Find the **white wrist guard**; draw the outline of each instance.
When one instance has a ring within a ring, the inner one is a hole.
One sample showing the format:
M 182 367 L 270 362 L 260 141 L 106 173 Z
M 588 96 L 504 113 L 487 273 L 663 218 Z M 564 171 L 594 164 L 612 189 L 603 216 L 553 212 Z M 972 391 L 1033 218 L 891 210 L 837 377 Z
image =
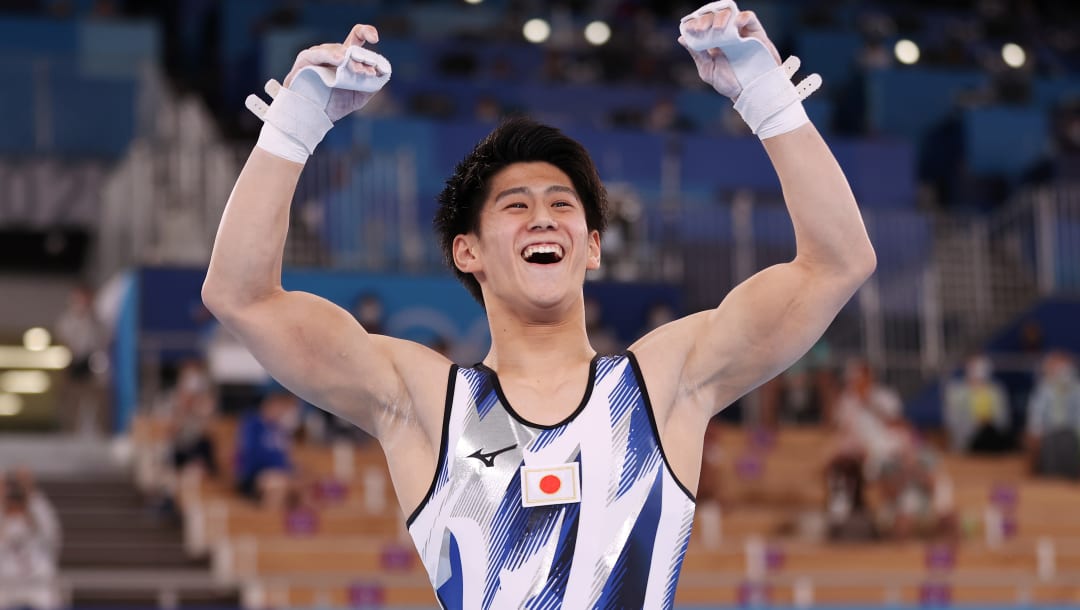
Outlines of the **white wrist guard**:
M 336 88 L 374 94 L 390 79 L 391 67 L 385 57 L 360 47 L 349 47 L 341 64 L 335 67 L 318 65 L 301 68 L 287 89 L 272 79 L 265 84 L 265 91 L 274 100 L 269 106 L 254 94 L 248 96 L 245 103 L 248 109 L 264 122 L 257 145 L 270 153 L 294 162 L 304 163 L 333 125 L 332 115 L 342 116 L 358 108 L 329 108 L 332 90 Z M 356 73 L 348 67 L 350 59 L 374 66 L 380 75 L 374 76 Z
M 733 106 L 754 133 L 762 140 L 792 131 L 810 121 L 801 102 L 821 86 L 821 77 L 815 73 L 794 86 L 790 78 L 798 69 L 800 61 L 797 57 L 791 56 L 784 63 L 763 74 L 745 86 Z
M 756 135 L 763 139 L 791 131 L 810 121 L 800 102 L 821 86 L 821 77 L 814 73 L 795 87 L 790 80 L 800 63 L 797 57 L 790 58 L 779 67 L 772 53 L 764 43 L 756 38 L 740 36 L 735 22 L 739 9 L 733 0 L 721 0 L 706 5 L 681 19 L 680 32 L 690 49 L 700 52 L 715 48 L 722 50 L 738 83 L 740 91 L 735 102 L 735 108 Z M 731 17 L 723 29 L 712 29 L 699 33 L 689 31 L 687 22 L 706 14 L 719 12 L 724 9 L 731 10 Z

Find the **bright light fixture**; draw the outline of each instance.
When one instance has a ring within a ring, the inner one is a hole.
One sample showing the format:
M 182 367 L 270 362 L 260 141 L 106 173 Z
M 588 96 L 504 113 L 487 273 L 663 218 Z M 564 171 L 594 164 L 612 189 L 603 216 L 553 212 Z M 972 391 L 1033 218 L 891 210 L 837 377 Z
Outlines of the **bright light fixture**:
M 1013 68 L 1020 68 L 1026 63 L 1026 53 L 1020 45 L 1013 43 L 1006 43 L 1002 48 L 1002 58 L 1007 65 Z
M 22 411 L 23 403 L 22 399 L 19 396 L 11 394 L 0 394 L 0 416 L 13 416 L 17 415 Z
M 587 42 L 595 46 L 599 46 L 608 42 L 611 36 L 611 30 L 606 22 L 598 20 L 590 23 L 585 27 L 584 34 Z
M 546 20 L 539 18 L 534 18 L 527 21 L 523 27 L 523 35 L 527 41 L 538 44 L 542 43 L 548 39 L 551 33 L 551 28 L 549 24 Z
M 464 1 L 468 4 L 476 5 L 482 3 L 483 0 L 466 0 Z
M 29 370 L 25 371 L 10 371 L 0 374 L 0 392 L 15 394 L 40 394 L 48 391 L 51 385 L 49 375 L 42 370 Z
M 39 351 L 33 351 L 17 346 L 0 346 L 0 369 L 33 369 L 58 370 L 66 368 L 71 363 L 71 352 L 65 346 L 52 346 Z
M 26 349 L 37 352 L 46 349 L 51 342 L 51 336 L 47 329 L 39 327 L 35 327 L 27 330 L 23 336 L 23 344 Z
M 894 49 L 894 53 L 897 60 L 901 63 L 907 65 L 911 65 L 918 62 L 921 54 L 918 45 L 913 41 L 906 39 L 902 39 L 896 42 Z

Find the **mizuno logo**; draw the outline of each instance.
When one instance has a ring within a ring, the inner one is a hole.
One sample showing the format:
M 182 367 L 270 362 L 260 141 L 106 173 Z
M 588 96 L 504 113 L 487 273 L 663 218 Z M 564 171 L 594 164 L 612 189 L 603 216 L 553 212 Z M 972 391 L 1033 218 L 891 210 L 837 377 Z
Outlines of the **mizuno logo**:
M 471 454 L 466 457 L 475 458 L 483 462 L 485 466 L 490 468 L 494 466 L 494 460 L 497 455 L 501 454 L 517 447 L 516 444 L 488 453 L 483 453 L 482 447 L 472 454 Z

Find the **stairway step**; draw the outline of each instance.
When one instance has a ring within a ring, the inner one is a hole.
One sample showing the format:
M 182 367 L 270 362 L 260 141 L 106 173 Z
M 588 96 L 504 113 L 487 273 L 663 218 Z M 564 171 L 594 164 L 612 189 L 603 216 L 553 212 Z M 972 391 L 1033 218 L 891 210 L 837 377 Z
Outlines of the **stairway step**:
M 88 545 L 75 548 L 62 547 L 59 564 L 66 567 L 80 566 L 91 567 L 113 567 L 118 566 L 141 567 L 199 567 L 207 565 L 207 560 L 202 558 L 193 558 L 186 554 L 181 547 L 172 545 L 124 546 L 110 545 Z
M 118 518 L 141 522 L 154 519 L 162 520 L 160 514 L 145 506 L 56 506 L 58 516 L 62 519 L 66 517 L 73 519 L 114 519 Z
M 76 589 L 72 597 L 72 606 L 78 608 L 138 608 L 143 609 L 160 607 L 161 601 L 160 592 L 152 590 L 132 590 L 118 589 L 84 590 Z M 237 591 L 222 591 L 214 589 L 186 590 L 178 594 L 176 601 L 179 608 L 203 608 L 234 609 L 240 607 L 240 597 Z
M 146 545 L 150 546 L 171 545 L 175 547 L 184 545 L 182 532 L 166 530 L 160 531 L 154 530 L 138 532 L 133 532 L 115 529 L 88 532 L 64 530 L 63 535 L 63 543 L 64 547 L 105 546 L 119 543 L 121 545 Z

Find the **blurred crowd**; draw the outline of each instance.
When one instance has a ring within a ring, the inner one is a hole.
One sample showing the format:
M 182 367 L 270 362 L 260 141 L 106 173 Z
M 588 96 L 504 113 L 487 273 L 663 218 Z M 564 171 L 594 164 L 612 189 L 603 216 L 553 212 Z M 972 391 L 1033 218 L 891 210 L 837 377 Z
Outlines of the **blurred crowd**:
M 1070 97 L 1049 110 L 1053 139 L 1046 158 L 1020 176 L 972 175 L 967 166 L 961 109 L 994 105 L 1028 107 L 1036 97 L 1036 78 L 1075 74 L 1080 68 L 1080 37 L 1071 25 L 1080 20 L 1080 4 L 1066 0 L 950 0 L 946 2 L 847 2 L 840 0 L 805 2 L 770 0 L 758 8 L 774 22 L 765 22 L 783 56 L 797 51 L 799 32 L 857 32 L 858 44 L 844 77 L 831 79 L 822 93 L 834 107 L 830 124 L 819 126 L 836 134 L 875 137 L 864 80 L 869 72 L 893 67 L 898 62 L 891 44 L 903 38 L 919 41 L 920 65 L 935 69 L 976 71 L 989 76 L 988 83 L 956 97 L 956 109 L 918 143 L 920 176 L 929 200 L 948 206 L 979 209 L 1002 203 L 1017 186 L 1068 178 L 1080 165 L 1080 102 Z M 672 41 L 671 26 L 700 3 L 627 0 L 593 3 L 571 0 L 543 3 L 527 0 L 493 3 L 500 19 L 478 31 L 449 31 L 445 37 L 463 42 L 461 49 L 451 47 L 431 59 L 433 77 L 508 84 L 530 82 L 670 87 L 673 93 L 702 87 L 693 65 Z M 240 99 L 231 99 L 225 91 L 236 78 L 252 80 L 245 90 L 258 90 L 263 51 L 253 41 L 268 32 L 305 31 L 305 7 L 293 0 L 268 1 L 252 25 L 252 41 L 227 41 L 226 12 L 221 3 L 198 0 L 98 0 L 87 17 L 102 19 L 133 17 L 155 20 L 162 30 L 162 61 L 176 86 L 198 92 L 218 116 L 226 133 L 250 137 L 259 124 L 248 120 Z M 739 119 L 704 126 L 679 111 L 672 99 L 662 99 L 646 107 L 621 106 L 606 120 L 606 127 L 666 132 L 719 129 L 726 134 L 746 134 Z M 477 56 L 467 43 L 480 39 L 486 43 L 527 45 L 521 35 L 525 19 L 540 15 L 551 21 L 552 35 L 542 48 L 542 61 L 531 69 Z M 405 113 L 437 119 L 462 119 L 469 109 L 455 109 L 452 96 L 424 90 L 397 100 L 392 85 L 368 110 L 373 113 Z M 420 31 L 400 4 L 376 1 L 357 4 L 366 11 L 381 9 L 378 25 L 387 40 L 423 39 L 431 34 Z M 4 4 L 8 12 L 68 18 L 76 11 L 70 0 L 23 0 Z M 611 26 L 611 41 L 600 47 L 591 46 L 576 32 L 586 20 L 602 18 Z M 514 110 L 492 96 L 481 96 L 470 111 L 472 120 L 492 121 Z M 1008 42 L 1025 49 L 1026 60 L 1020 68 L 1007 65 L 1000 50 Z M 241 70 L 226 73 L 224 49 L 244 49 Z M 460 0 L 447 0 L 440 4 L 470 11 Z M 431 0 L 416 4 L 430 7 L 441 3 Z
M 849 359 L 838 371 L 824 343 L 819 343 L 808 355 L 760 389 L 746 434 L 753 435 L 780 427 L 813 426 L 830 431 L 831 442 L 816 459 L 823 458 L 822 474 L 826 491 L 822 511 L 830 540 L 849 540 L 922 538 L 950 540 L 961 534 L 953 500 L 953 482 L 941 463 L 943 452 L 994 459 L 998 456 L 1021 455 L 1031 477 L 1080 481 L 1080 380 L 1073 355 L 1058 349 L 1027 358 L 1021 377 L 1031 377 L 1020 392 L 1010 390 L 995 376 L 993 355 L 982 353 L 971 355 L 958 374 L 946 380 L 942 388 L 942 430 L 918 430 L 905 417 L 901 395 L 878 377 L 865 359 Z M 724 502 L 723 485 L 724 442 L 716 426 L 707 434 L 699 496 L 704 506 Z

